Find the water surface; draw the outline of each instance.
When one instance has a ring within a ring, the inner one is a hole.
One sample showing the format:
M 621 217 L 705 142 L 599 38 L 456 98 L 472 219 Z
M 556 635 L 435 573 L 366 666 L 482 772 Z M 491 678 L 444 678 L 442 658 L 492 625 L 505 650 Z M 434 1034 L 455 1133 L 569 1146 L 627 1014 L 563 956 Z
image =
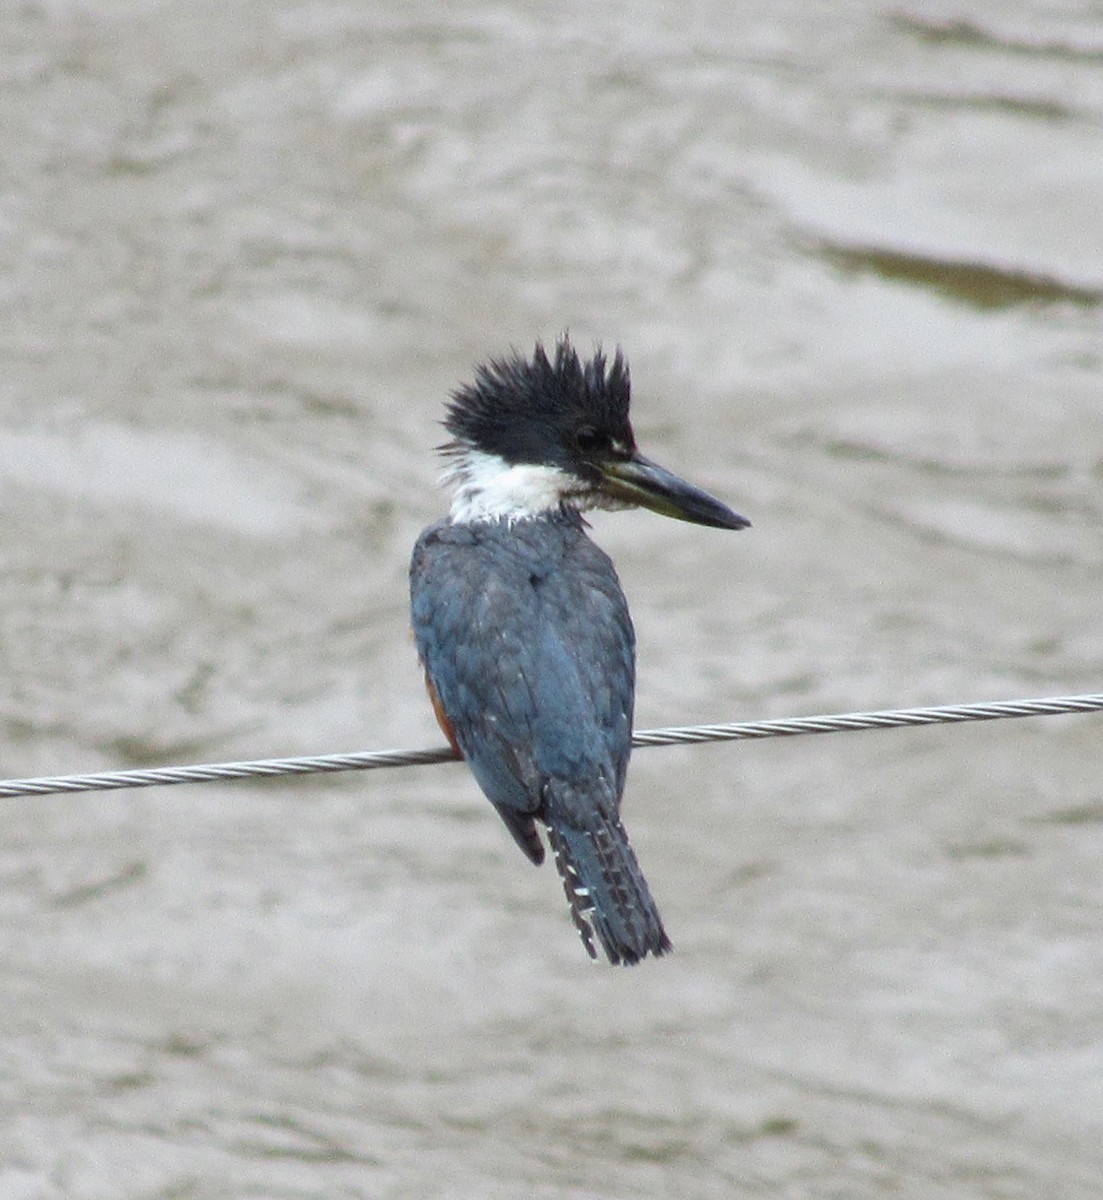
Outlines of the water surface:
M 646 451 L 725 498 L 755 524 L 738 538 L 637 514 L 597 515 L 594 534 L 616 557 L 639 629 L 641 726 L 1100 690 L 1102 572 L 1103 23 L 1090 6 L 833 4 L 541 5 L 148 3 L 13 5 L 0 18 L 0 307 L 2 773 L 8 776 L 437 742 L 407 629 L 405 567 L 416 532 L 443 510 L 433 456 L 443 398 L 479 358 L 559 334 L 624 346 L 634 369 L 636 430 Z M 678 952 L 629 972 L 589 966 L 551 871 L 530 869 L 462 768 L 3 802 L 0 853 L 0 1193 L 15 1200 L 299 1200 L 341 1197 L 1097 1197 L 1103 1187 L 1103 830 L 1098 717 L 640 752 L 630 774 L 625 818 Z

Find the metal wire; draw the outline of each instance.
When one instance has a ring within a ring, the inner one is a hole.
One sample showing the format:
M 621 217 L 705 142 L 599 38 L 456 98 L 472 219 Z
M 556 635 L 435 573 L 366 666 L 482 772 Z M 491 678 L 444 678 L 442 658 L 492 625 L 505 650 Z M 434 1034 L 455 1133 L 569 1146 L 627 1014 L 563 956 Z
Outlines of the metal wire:
M 633 746 L 645 747 L 829 733 L 1103 711 L 1103 694 L 1084 695 L 988 703 L 874 711 L 747 722 L 666 728 L 635 732 Z M 162 785 L 427 765 L 457 760 L 450 748 L 418 750 L 397 750 L 259 760 L 0 781 L 0 797 L 7 797 L 146 787 Z

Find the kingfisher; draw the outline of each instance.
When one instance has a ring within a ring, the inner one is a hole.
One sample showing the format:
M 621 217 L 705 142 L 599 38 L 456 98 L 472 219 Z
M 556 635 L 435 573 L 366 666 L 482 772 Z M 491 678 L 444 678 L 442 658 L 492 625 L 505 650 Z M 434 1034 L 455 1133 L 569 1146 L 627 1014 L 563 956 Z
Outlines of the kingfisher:
M 423 530 L 414 548 L 410 571 L 412 621 L 417 649 L 438 723 L 526 856 L 536 865 L 545 859 L 537 824 L 544 826 L 579 936 L 592 959 L 600 948 L 613 964 L 633 964 L 673 949 L 621 821 L 620 810 L 630 754 L 635 692 L 635 636 L 626 600 L 612 561 L 588 536 L 585 510 L 642 507 L 699 525 L 735 530 L 749 526 L 747 518 L 638 453 L 629 417 L 630 371 L 619 348 L 610 363 L 599 348 L 584 362 L 564 335 L 549 354 L 538 341 L 531 359 L 514 353 L 476 367 L 474 381 L 453 391 L 443 424 L 452 439 L 438 449 L 447 461 L 443 479 L 453 490 L 450 515 Z

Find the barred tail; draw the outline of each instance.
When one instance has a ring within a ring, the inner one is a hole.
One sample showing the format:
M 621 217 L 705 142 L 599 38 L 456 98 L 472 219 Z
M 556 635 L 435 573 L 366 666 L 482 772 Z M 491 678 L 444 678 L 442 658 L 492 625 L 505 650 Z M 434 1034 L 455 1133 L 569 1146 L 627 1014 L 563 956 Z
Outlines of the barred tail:
M 611 963 L 631 965 L 649 954 L 659 956 L 673 949 L 620 819 L 600 817 L 592 829 L 580 829 L 559 821 L 548 825 L 548 836 L 576 926 L 589 955 L 595 959 L 594 933 Z

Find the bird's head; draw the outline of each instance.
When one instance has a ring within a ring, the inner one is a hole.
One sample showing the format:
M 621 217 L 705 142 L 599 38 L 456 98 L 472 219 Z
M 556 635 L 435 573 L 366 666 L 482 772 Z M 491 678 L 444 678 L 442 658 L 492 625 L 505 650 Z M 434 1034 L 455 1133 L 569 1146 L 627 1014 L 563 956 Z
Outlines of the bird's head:
M 599 350 L 584 363 L 566 338 L 561 338 L 550 358 L 539 342 L 530 360 L 516 356 L 492 360 L 477 368 L 474 382 L 456 389 L 450 400 L 444 424 L 453 439 L 440 449 L 450 462 L 445 476 L 454 487 L 453 520 L 514 519 L 535 516 L 565 507 L 576 509 L 645 507 L 669 516 L 699 524 L 730 529 L 746 528 L 748 521 L 711 496 L 640 455 L 629 420 L 630 383 L 628 367 L 619 350 L 610 363 Z

